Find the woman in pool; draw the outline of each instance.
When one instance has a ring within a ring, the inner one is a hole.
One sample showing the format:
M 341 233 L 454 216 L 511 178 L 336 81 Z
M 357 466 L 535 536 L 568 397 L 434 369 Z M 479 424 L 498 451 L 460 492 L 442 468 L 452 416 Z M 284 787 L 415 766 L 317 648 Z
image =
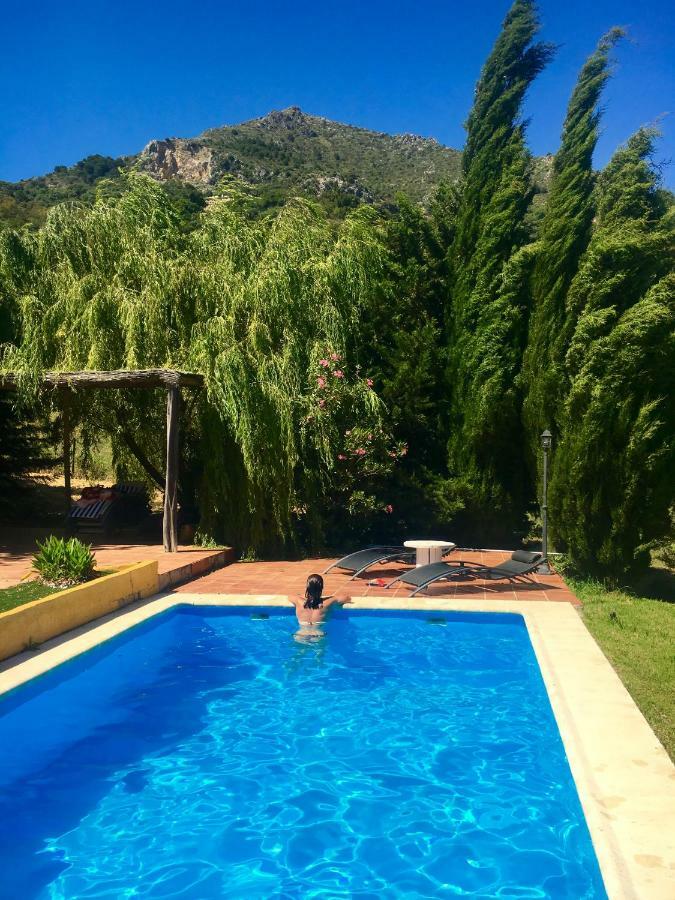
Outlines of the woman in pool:
M 350 595 L 334 595 L 327 597 L 322 596 L 324 584 L 322 575 L 312 574 L 308 578 L 304 597 L 289 597 L 290 602 L 295 606 L 298 622 L 300 626 L 300 633 L 314 634 L 318 637 L 323 636 L 319 627 L 325 619 L 328 608 L 336 602 L 342 605 L 352 602 Z

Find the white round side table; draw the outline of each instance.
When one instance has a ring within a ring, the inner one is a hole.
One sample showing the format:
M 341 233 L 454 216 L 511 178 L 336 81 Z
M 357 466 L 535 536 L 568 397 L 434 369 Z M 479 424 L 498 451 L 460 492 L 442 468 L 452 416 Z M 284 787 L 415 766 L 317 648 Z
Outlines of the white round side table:
M 430 564 L 440 562 L 444 554 L 456 546 L 453 542 L 429 540 L 408 540 L 404 542 L 404 547 L 416 550 L 416 567 L 419 567 Z

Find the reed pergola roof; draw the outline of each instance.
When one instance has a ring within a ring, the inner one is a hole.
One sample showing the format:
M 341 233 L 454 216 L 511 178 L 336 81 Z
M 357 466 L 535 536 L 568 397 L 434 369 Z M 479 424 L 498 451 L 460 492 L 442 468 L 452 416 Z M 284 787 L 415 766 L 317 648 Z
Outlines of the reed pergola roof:
M 141 369 L 137 370 L 127 370 L 56 372 L 47 372 L 38 377 L 42 387 L 85 388 L 114 388 L 201 387 L 203 383 L 203 376 L 196 373 L 167 369 Z M 19 376 L 13 372 L 0 373 L 0 389 L 9 390 L 17 390 L 19 385 Z
M 37 379 L 42 390 L 55 389 L 62 396 L 64 468 L 66 505 L 69 512 L 72 500 L 70 474 L 71 442 L 71 425 L 69 420 L 67 396 L 70 392 L 82 389 L 140 389 L 163 388 L 167 391 L 166 466 L 164 483 L 163 541 L 166 552 L 174 552 L 177 548 L 178 514 L 179 422 L 181 399 L 181 388 L 202 388 L 204 380 L 200 374 L 169 369 L 149 369 L 129 370 L 124 369 L 105 371 L 45 372 Z M 21 378 L 16 372 L 0 372 L 0 390 L 15 391 L 20 388 Z

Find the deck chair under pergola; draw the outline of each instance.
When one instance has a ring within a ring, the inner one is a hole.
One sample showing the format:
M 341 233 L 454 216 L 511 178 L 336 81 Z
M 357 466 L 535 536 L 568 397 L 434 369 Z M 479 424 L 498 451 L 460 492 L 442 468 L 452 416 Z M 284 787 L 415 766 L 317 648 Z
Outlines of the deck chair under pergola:
M 72 505 L 67 521 L 68 526 L 79 533 L 86 534 L 103 534 L 108 526 L 114 509 L 114 500 L 98 500 L 83 506 Z

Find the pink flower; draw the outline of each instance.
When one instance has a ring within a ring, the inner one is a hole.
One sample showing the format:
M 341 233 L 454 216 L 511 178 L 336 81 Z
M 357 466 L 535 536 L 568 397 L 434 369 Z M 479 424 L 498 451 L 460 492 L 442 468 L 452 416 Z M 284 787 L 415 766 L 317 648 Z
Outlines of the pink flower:
M 392 458 L 397 458 L 398 454 L 397 455 L 396 451 L 388 451 L 388 455 Z
M 407 446 L 404 445 L 400 452 L 401 457 L 402 456 L 404 456 L 407 454 L 408 450 Z
M 326 379 L 320 376 L 318 377 L 317 378 L 317 383 L 318 387 L 322 389 L 326 386 Z
M 388 514 L 394 513 L 393 512 L 393 506 L 390 504 L 389 504 L 384 507 L 384 511 Z
M 341 379 L 345 376 L 342 370 L 338 369 L 333 372 L 334 377 Z
M 355 454 L 359 456 L 363 456 L 366 454 L 366 450 L 363 448 L 358 448 L 355 452 Z
M 320 408 L 324 408 L 326 406 L 326 402 L 324 399 L 320 399 L 318 402 L 318 404 Z
M 339 361 L 341 359 L 340 355 L 334 353 L 332 354 L 331 355 L 331 360 L 335 362 Z
M 338 460 L 342 460 L 343 461 L 347 459 L 347 457 L 346 456 L 342 454 L 338 454 Z
M 320 360 L 319 361 L 319 365 L 325 368 L 329 366 L 329 361 L 326 359 L 322 359 Z
M 373 437 L 372 433 L 371 433 L 369 434 L 368 435 L 368 440 L 371 441 L 372 441 Z
M 373 380 L 374 379 L 368 378 L 366 380 L 367 387 L 372 388 L 374 383 Z

